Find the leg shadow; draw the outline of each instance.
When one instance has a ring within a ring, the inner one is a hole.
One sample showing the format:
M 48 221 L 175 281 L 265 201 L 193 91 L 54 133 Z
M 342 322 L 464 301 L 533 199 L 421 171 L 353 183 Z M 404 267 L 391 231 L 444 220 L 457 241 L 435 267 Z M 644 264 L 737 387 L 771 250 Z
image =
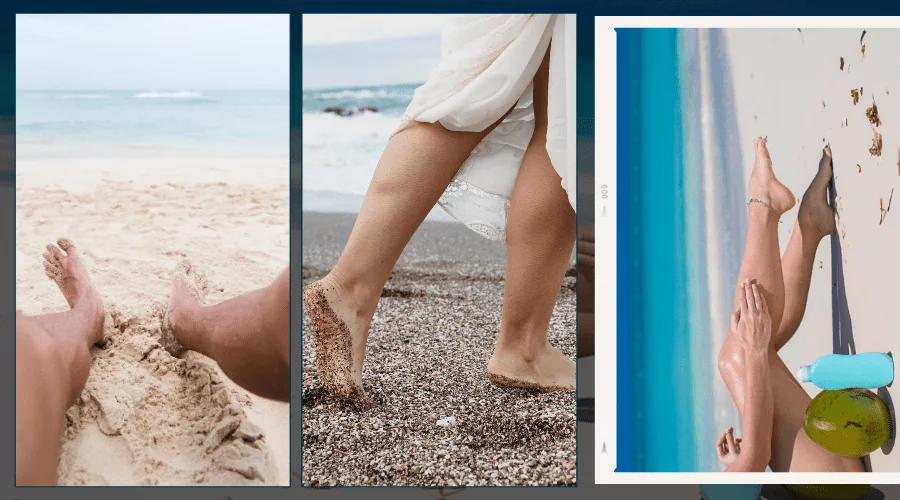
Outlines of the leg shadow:
M 852 323 L 846 294 L 844 277 L 842 245 L 838 231 L 831 235 L 832 269 L 832 306 L 833 328 L 833 353 L 855 354 L 856 350 L 852 327 Z M 829 190 L 832 207 L 834 210 L 834 202 L 837 198 L 837 191 L 833 181 L 829 185 Z

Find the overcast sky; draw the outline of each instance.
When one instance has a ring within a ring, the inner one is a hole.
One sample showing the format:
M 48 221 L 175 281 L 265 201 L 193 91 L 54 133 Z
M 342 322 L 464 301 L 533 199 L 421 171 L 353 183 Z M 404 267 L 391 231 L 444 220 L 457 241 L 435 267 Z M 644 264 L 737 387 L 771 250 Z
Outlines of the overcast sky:
M 289 15 L 16 15 L 16 89 L 56 89 L 203 90 L 226 89 L 289 90 Z
M 444 15 L 303 15 L 303 88 L 307 89 L 423 82 L 440 57 L 440 35 L 443 27 L 452 16 Z

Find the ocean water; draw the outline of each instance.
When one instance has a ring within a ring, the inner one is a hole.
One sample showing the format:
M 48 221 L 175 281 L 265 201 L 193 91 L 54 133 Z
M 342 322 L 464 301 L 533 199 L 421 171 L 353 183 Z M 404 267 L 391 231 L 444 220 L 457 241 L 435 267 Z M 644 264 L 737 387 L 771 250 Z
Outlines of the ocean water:
M 625 140 L 625 161 L 619 168 L 628 190 L 623 209 L 629 218 L 628 251 L 619 254 L 626 268 L 629 309 L 620 312 L 621 323 L 618 340 L 619 353 L 617 470 L 651 472 L 721 471 L 713 446 L 720 433 L 730 426 L 740 429 L 740 418 L 717 369 L 717 352 L 725 337 L 746 226 L 746 209 L 743 198 L 743 161 L 739 144 L 727 53 L 720 30 L 641 29 L 619 31 L 620 113 L 628 113 L 619 128 Z
M 379 159 L 390 137 L 400 124 L 402 114 L 410 102 L 419 83 L 409 84 L 303 90 L 303 210 L 356 212 L 365 194 Z M 329 108 L 338 108 L 354 113 L 350 116 L 340 116 L 325 111 Z M 378 111 L 359 111 L 362 108 L 373 108 Z
M 16 129 L 17 155 L 38 157 L 57 156 L 95 157 L 125 155 L 185 155 L 200 154 L 287 156 L 289 149 L 289 91 L 198 91 L 194 90 L 160 91 L 141 90 L 41 91 L 20 90 L 16 92 Z

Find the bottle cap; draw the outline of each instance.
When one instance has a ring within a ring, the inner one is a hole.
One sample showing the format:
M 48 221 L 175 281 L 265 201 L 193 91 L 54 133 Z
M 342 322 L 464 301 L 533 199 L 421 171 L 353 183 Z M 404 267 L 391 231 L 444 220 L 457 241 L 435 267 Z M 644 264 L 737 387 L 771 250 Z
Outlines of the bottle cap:
M 809 366 L 802 366 L 797 369 L 796 375 L 797 379 L 802 383 L 809 382 Z

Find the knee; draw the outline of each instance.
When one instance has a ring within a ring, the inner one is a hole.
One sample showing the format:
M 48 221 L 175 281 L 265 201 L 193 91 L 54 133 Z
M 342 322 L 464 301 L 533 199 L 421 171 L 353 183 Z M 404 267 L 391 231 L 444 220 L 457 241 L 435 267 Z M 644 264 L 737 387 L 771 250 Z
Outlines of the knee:
M 743 355 L 743 351 L 740 345 L 729 335 L 719 352 L 718 359 L 718 367 L 720 375 L 726 380 L 730 377 L 743 373 L 744 364 Z

